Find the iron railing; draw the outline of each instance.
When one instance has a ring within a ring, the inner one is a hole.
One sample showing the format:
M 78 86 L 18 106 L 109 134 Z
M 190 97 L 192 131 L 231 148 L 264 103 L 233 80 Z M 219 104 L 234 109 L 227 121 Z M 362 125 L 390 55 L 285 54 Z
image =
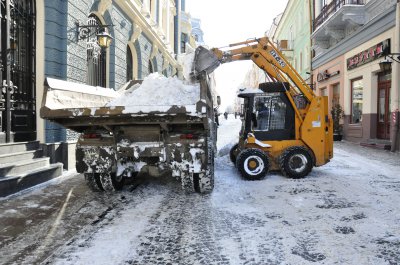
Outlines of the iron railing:
M 346 5 L 365 5 L 365 0 L 334 0 L 329 4 L 324 6 L 321 11 L 320 15 L 316 18 L 315 19 L 313 25 L 313 30 L 315 30 L 324 22 L 329 18 L 341 8 Z

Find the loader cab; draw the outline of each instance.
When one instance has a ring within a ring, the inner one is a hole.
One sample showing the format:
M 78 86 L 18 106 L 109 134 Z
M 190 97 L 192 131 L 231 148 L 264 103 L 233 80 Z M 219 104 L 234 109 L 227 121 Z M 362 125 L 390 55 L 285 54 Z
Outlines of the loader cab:
M 288 87 L 289 89 L 289 84 L 277 82 L 260 83 L 259 89 L 247 89 L 240 92 L 238 96 L 244 99 L 243 110 L 243 121 L 241 133 L 242 138 L 246 138 L 248 133 L 252 132 L 259 141 L 295 140 L 295 113 L 292 105 L 287 97 L 285 92 Z

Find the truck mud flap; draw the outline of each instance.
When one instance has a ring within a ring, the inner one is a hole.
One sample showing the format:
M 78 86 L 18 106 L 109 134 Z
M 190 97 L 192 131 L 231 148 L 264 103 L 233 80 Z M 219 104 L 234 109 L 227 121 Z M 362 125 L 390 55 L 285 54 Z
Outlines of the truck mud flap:
M 81 146 L 77 146 L 76 151 L 76 169 L 78 173 L 109 173 L 115 171 L 116 165 L 117 164 L 116 157 L 116 151 L 114 147 L 110 146 L 93 146 L 87 147 Z

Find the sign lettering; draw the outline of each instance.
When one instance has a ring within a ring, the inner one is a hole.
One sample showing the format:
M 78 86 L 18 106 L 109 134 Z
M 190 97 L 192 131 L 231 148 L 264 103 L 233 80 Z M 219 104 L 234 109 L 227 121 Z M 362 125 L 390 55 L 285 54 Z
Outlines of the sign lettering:
M 271 50 L 270 53 L 279 64 L 281 67 L 285 67 L 286 65 L 284 61 L 279 56 L 276 52 L 275 50 Z
M 347 60 L 347 69 L 349 70 L 353 69 L 357 67 L 373 61 L 381 57 L 383 57 L 386 53 L 390 51 L 390 39 L 381 42 L 376 45 L 353 56 L 348 59 Z

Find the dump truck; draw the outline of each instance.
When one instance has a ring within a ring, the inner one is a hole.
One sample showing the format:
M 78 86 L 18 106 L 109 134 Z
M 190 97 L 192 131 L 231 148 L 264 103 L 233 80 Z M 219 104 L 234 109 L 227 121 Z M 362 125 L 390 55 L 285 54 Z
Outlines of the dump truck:
M 243 98 L 242 115 L 242 128 L 239 134 L 238 143 L 233 146 L 230 152 L 230 158 L 244 178 L 250 180 L 258 180 L 264 177 L 269 170 L 281 171 L 283 175 L 293 178 L 302 178 L 308 175 L 313 167 L 325 165 L 333 156 L 333 125 L 328 109 L 328 96 L 317 96 L 310 87 L 290 64 L 268 37 L 264 37 L 231 44 L 222 49 L 214 48 L 210 50 L 201 46 L 196 49 L 197 60 L 195 61 L 193 75 L 198 76 L 211 73 L 222 64 L 243 60 L 252 60 L 259 68 L 263 70 L 268 81 L 260 84 L 258 89 L 247 89 L 239 92 L 238 97 Z
M 153 176 L 161 176 L 168 174 L 179 179 L 184 190 L 188 192 L 208 193 L 212 191 L 214 186 L 214 154 L 216 150 L 216 142 L 217 128 L 214 118 L 214 111 L 219 103 L 219 99 L 214 92 L 213 83 L 210 76 L 205 73 L 197 77 L 190 94 L 195 100 L 187 104 L 169 104 L 165 105 L 155 104 L 148 105 L 110 104 L 115 99 L 123 99 L 136 92 L 146 81 L 130 81 L 117 92 L 111 89 L 89 86 L 46 77 L 43 101 L 40 111 L 40 117 L 59 124 L 80 134 L 76 147 L 76 170 L 84 175 L 87 184 L 93 191 L 107 191 L 112 192 L 122 189 L 126 179 L 134 177 L 138 174 L 145 174 Z M 165 84 L 173 82 L 180 85 L 176 79 L 169 78 Z M 157 94 L 149 92 L 145 97 L 151 99 Z M 183 95 L 172 95 L 177 99 Z

